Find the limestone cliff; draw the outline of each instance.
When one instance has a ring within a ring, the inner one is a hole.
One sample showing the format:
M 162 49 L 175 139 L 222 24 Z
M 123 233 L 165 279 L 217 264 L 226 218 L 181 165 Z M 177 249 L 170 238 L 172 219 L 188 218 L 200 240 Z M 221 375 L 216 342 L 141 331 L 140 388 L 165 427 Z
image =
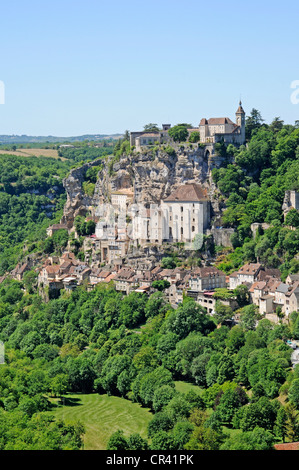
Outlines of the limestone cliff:
M 114 162 L 112 157 L 108 157 L 105 161 L 99 160 L 87 163 L 79 168 L 73 169 L 64 181 L 64 185 L 67 195 L 67 200 L 62 221 L 71 227 L 74 219 L 77 215 L 83 215 L 94 210 L 101 202 L 109 202 L 111 193 L 119 190 L 130 189 L 134 196 L 134 203 L 158 203 L 169 195 L 175 188 L 181 184 L 194 182 L 202 184 L 210 193 L 211 189 L 209 165 L 209 159 L 205 156 L 202 148 L 193 149 L 182 146 L 177 148 L 175 152 L 169 154 L 162 150 L 150 150 L 121 157 L 119 161 Z M 84 192 L 82 186 L 88 167 L 98 165 L 103 162 L 103 168 L 99 171 L 93 197 L 87 196 Z M 215 206 L 217 212 L 217 202 L 214 197 L 211 201 Z

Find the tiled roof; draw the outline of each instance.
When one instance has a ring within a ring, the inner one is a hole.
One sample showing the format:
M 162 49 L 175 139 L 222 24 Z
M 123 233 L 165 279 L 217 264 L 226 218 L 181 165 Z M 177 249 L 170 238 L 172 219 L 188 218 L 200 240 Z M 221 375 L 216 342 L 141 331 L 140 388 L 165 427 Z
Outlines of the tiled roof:
M 191 277 L 199 277 L 203 278 L 219 276 L 225 276 L 225 273 L 224 273 L 215 267 L 213 266 L 208 266 L 206 267 L 200 267 L 196 269 L 191 273 Z
M 274 447 L 277 450 L 299 450 L 299 442 L 291 442 L 293 443 L 289 443 L 275 444 Z
M 245 112 L 242 106 L 241 100 L 239 103 L 239 106 L 236 112 L 237 113 L 244 113 L 245 115 Z
M 193 183 L 191 184 L 187 184 L 179 186 L 176 190 L 167 197 L 164 201 L 169 202 L 177 202 L 179 201 L 184 202 L 188 201 L 189 202 L 196 202 L 206 200 L 208 200 L 207 192 L 205 188 L 198 184 Z
M 253 283 L 250 289 L 250 292 L 253 292 L 255 290 L 261 290 L 265 288 L 266 286 L 266 282 L 264 281 L 259 281 L 254 283 Z
M 293 293 L 297 293 L 297 289 L 299 289 L 299 281 L 295 281 L 291 287 L 286 294 L 288 297 L 292 295 Z
M 212 118 L 208 119 L 208 120 L 204 118 L 200 121 L 200 125 L 206 125 L 204 124 L 215 125 L 233 124 L 234 124 L 229 117 L 223 117 L 221 118 Z
M 238 274 L 242 274 L 253 275 L 261 268 L 261 264 L 257 263 L 249 263 L 247 264 L 246 264 L 239 269 Z
M 60 268 L 60 266 L 58 265 L 48 265 L 50 266 L 46 266 L 45 268 L 48 274 L 52 273 L 55 274 L 53 273 L 58 273 Z

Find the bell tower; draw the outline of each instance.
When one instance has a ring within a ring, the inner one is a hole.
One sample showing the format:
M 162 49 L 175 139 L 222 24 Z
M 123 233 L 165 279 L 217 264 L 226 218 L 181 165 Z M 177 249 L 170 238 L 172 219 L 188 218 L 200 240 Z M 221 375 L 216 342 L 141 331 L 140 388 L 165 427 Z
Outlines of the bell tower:
M 240 144 L 244 144 L 245 142 L 245 112 L 242 106 L 242 102 L 240 100 L 239 105 L 239 106 L 236 112 L 236 123 L 240 128 L 240 136 L 241 136 L 240 140 Z

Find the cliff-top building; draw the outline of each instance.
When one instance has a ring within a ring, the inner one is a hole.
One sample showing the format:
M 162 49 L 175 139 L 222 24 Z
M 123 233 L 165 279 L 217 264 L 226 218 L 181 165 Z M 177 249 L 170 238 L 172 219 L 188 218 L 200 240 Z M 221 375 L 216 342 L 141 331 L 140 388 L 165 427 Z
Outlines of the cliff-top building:
M 212 118 L 208 119 L 204 118 L 200 121 L 198 128 L 194 128 L 188 129 L 189 134 L 194 131 L 200 132 L 200 142 L 204 144 L 214 144 L 222 141 L 228 144 L 241 145 L 245 144 L 245 113 L 240 100 L 239 106 L 235 114 L 236 118 L 235 123 L 228 117 Z M 131 147 L 135 147 L 136 151 L 140 151 L 144 146 L 167 143 L 172 140 L 171 139 L 168 134 L 168 130 L 171 128 L 171 124 L 162 124 L 162 129 L 158 131 L 153 132 L 139 131 L 130 133 L 130 143 Z
M 223 142 L 241 145 L 245 143 L 245 113 L 240 100 L 239 106 L 236 112 L 236 120 L 235 124 L 229 117 L 213 118 L 208 119 L 203 118 L 200 122 L 199 126 L 200 140 L 201 143 L 215 143 L 223 141 Z

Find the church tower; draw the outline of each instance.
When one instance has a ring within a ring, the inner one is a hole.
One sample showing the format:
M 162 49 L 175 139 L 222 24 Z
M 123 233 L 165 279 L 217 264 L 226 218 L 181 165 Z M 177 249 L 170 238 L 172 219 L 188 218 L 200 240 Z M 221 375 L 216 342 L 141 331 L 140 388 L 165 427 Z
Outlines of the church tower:
M 242 102 L 240 100 L 239 105 L 239 106 L 236 112 L 236 123 L 239 127 L 240 125 L 240 144 L 244 144 L 245 142 L 245 112 L 242 106 Z

